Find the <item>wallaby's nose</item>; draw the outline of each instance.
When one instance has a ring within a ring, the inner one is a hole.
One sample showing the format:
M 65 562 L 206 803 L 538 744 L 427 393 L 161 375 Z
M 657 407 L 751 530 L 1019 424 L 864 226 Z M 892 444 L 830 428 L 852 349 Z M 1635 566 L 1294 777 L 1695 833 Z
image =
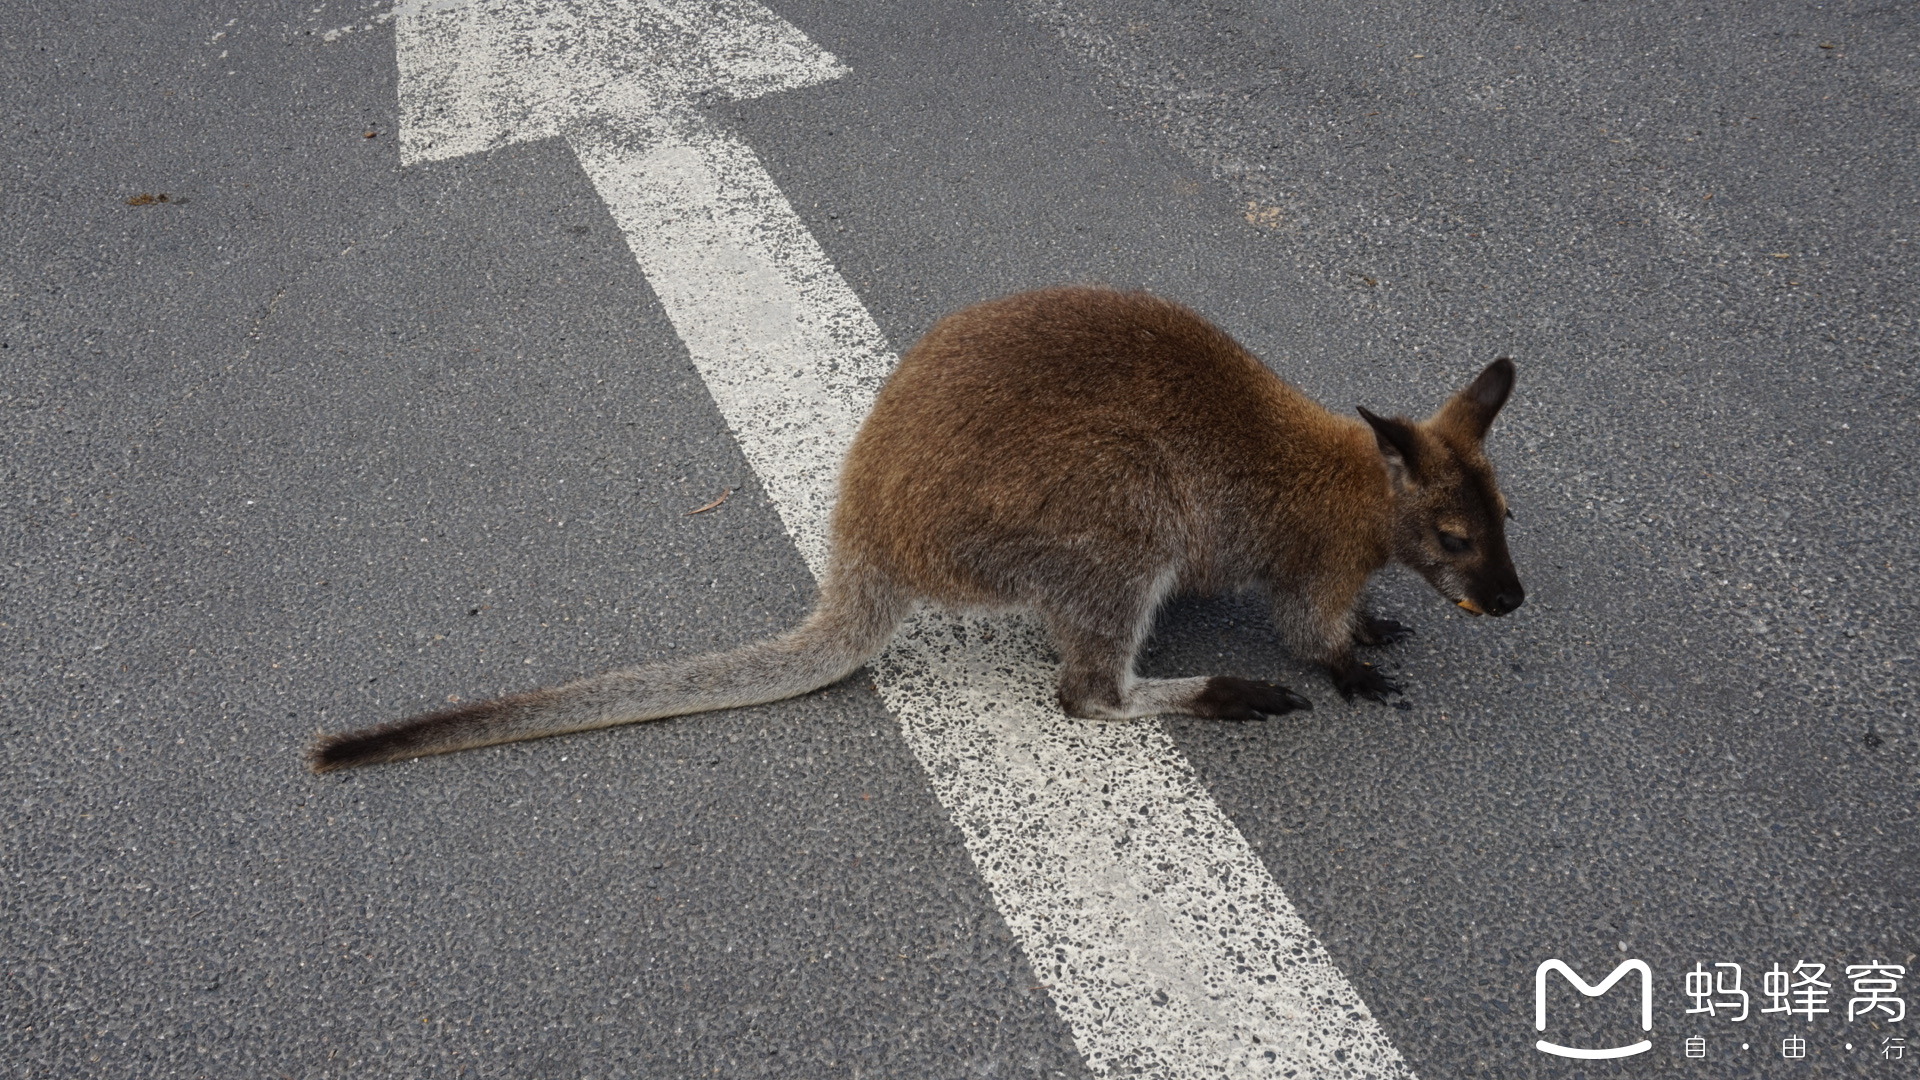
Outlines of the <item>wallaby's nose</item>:
M 1516 584 L 1509 589 L 1501 591 L 1493 597 L 1487 609 L 1490 615 L 1503 616 L 1522 606 L 1525 595 L 1524 588 Z

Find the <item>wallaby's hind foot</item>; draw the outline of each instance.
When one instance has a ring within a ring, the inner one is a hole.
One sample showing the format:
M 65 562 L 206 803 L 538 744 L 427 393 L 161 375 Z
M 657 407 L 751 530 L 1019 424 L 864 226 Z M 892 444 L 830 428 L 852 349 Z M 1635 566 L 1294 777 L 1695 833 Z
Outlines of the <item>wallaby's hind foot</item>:
M 1166 715 L 1237 721 L 1273 718 L 1297 710 L 1311 710 L 1311 701 L 1278 684 L 1225 676 L 1154 679 L 1128 678 L 1122 690 L 1120 679 L 1074 677 L 1063 673 L 1059 698 L 1062 711 L 1077 719 L 1120 720 Z
M 1229 720 L 1250 720 L 1277 717 L 1296 710 L 1311 710 L 1313 706 L 1311 701 L 1278 684 L 1227 676 L 1217 676 L 1208 678 L 1206 688 L 1194 701 L 1194 715 L 1206 718 Z

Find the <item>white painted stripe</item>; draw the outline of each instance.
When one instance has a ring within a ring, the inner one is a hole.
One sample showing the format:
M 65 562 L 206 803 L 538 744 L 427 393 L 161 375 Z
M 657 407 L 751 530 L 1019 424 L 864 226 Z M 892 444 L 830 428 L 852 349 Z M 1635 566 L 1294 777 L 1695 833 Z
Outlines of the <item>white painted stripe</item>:
M 1040 663 L 1051 650 L 1030 621 L 919 619 L 874 665 L 877 681 L 1035 969 L 1094 1071 L 1167 1078 L 1269 1077 L 1342 1078 L 1413 1076 L 1388 1039 L 1230 820 L 1221 813 L 1159 722 L 1100 723 L 1068 720 L 1053 701 L 1054 672 Z
M 627 124 L 597 123 L 569 131 L 568 139 L 601 194 L 780 516 L 816 577 L 826 566 L 829 517 L 837 468 L 893 359 L 880 332 L 745 144 L 719 131 L 689 107 L 656 112 L 645 132 Z
M 1410 1071 L 1236 829 L 1214 805 L 1159 723 L 1070 722 L 1054 706 L 1049 649 L 1030 622 L 920 615 L 874 665 L 876 681 L 997 901 L 1093 1071 L 1182 1079 L 1292 1075 L 1304 1078 L 1411 1077 Z M 839 64 L 759 5 L 613 1 L 538 6 L 484 1 L 399 17 L 401 74 L 408 160 L 453 156 L 513 139 L 561 135 L 578 154 L 811 569 L 822 571 L 834 472 L 892 359 L 879 330 L 747 146 L 706 119 L 688 100 L 703 89 L 741 96 L 833 76 Z

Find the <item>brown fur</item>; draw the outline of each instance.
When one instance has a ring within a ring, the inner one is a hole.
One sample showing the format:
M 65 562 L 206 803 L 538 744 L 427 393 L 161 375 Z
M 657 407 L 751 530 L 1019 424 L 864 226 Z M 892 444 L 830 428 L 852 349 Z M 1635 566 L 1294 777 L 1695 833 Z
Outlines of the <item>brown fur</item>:
M 1361 413 L 1366 423 L 1331 414 L 1279 379 L 1219 329 L 1185 308 L 1142 293 L 1067 287 L 1006 297 L 947 316 L 904 356 L 855 439 L 844 466 L 833 526 L 833 559 L 814 615 L 788 635 L 727 653 L 640 668 L 322 740 L 308 759 L 316 771 L 777 699 L 837 681 L 879 650 L 914 601 L 956 608 L 1034 608 L 1047 621 L 1063 657 L 1059 700 L 1070 716 L 1116 718 L 1172 713 L 1228 718 L 1279 714 L 1311 704 L 1283 687 L 1228 677 L 1141 680 L 1131 670 L 1156 608 L 1169 593 L 1262 587 L 1272 595 L 1277 621 L 1293 650 L 1326 666 L 1341 693 L 1378 698 L 1397 689 L 1353 655 L 1354 645 L 1395 641 L 1406 628 L 1358 612 L 1358 597 L 1370 574 L 1398 558 L 1463 607 L 1505 615 L 1524 597 L 1505 546 L 1502 499 L 1480 443 L 1512 387 L 1512 362 L 1498 360 L 1424 424 Z

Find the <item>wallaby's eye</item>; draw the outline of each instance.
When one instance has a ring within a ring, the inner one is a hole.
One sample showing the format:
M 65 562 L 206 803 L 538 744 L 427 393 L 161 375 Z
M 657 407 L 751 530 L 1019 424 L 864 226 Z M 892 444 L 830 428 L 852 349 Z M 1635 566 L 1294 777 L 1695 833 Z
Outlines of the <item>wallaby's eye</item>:
M 1438 534 L 1441 547 L 1450 554 L 1460 554 L 1466 552 L 1471 546 L 1471 541 L 1466 537 L 1443 531 Z

